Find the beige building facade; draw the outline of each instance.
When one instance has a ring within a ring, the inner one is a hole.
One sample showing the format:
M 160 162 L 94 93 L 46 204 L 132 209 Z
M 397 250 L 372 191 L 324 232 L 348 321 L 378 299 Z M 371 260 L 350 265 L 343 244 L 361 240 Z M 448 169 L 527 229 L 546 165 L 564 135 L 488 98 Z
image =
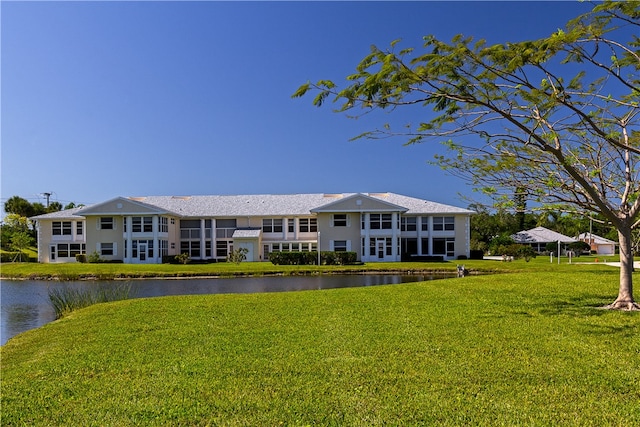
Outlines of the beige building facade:
M 126 263 L 161 263 L 184 252 L 193 260 L 224 261 L 234 249 L 246 248 L 247 261 L 267 261 L 272 252 L 323 251 L 353 251 L 361 262 L 416 260 L 428 258 L 456 259 L 469 256 L 470 216 L 473 211 L 392 193 L 349 193 L 345 194 L 247 195 L 235 196 L 179 196 L 120 197 L 95 205 L 34 217 L 38 232 L 38 262 L 76 262 L 76 255 L 97 255 L 105 261 L 120 261 Z

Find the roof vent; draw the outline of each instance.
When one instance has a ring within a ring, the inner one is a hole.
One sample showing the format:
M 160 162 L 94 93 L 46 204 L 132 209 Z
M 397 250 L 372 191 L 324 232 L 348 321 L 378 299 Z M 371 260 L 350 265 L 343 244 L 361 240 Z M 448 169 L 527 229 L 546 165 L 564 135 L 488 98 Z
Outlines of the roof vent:
M 192 197 L 190 196 L 172 196 L 172 199 L 184 200 L 188 200 Z
M 334 194 L 329 193 L 325 193 L 323 196 L 326 198 L 342 198 L 343 196 L 342 194 L 338 193 L 332 193 Z

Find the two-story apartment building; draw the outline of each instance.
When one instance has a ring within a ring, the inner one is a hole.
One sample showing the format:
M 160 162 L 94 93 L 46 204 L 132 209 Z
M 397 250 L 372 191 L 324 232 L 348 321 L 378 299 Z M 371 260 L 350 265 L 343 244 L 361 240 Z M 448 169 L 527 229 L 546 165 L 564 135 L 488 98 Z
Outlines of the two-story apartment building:
M 40 262 L 74 262 L 76 254 L 96 252 L 102 259 L 122 261 L 126 263 L 161 263 L 164 257 L 185 253 L 193 260 L 225 260 L 234 248 L 246 248 L 248 261 L 266 261 L 273 251 L 355 251 L 362 262 L 383 261 L 396 261 L 424 256 L 440 256 L 447 260 L 469 255 L 469 218 L 473 211 L 392 193 L 319 194 L 211 196 L 174 196 L 120 197 L 94 205 L 34 217 L 38 232 L 38 258 Z

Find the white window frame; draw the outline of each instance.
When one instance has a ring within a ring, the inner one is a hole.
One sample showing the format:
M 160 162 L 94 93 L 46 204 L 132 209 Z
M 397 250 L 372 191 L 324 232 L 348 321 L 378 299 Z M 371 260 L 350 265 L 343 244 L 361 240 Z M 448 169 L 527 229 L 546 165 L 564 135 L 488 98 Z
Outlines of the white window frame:
M 331 228 L 332 227 L 350 227 L 351 225 L 350 219 L 351 219 L 349 214 L 344 213 L 342 214 L 332 214 Z

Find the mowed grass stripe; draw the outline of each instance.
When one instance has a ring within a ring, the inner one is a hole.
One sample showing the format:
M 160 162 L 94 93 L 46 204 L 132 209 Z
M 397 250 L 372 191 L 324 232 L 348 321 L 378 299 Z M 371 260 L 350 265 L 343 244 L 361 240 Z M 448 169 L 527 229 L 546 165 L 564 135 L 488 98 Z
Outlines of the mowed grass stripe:
M 482 425 L 627 425 L 640 418 L 640 318 L 637 313 L 611 312 L 597 308 L 609 302 L 618 278 L 616 271 L 575 270 L 571 273 L 525 273 L 470 277 L 412 284 L 270 294 L 170 297 L 123 301 L 88 307 L 40 329 L 13 338 L 2 349 L 2 425 L 366 425 L 399 424 Z

